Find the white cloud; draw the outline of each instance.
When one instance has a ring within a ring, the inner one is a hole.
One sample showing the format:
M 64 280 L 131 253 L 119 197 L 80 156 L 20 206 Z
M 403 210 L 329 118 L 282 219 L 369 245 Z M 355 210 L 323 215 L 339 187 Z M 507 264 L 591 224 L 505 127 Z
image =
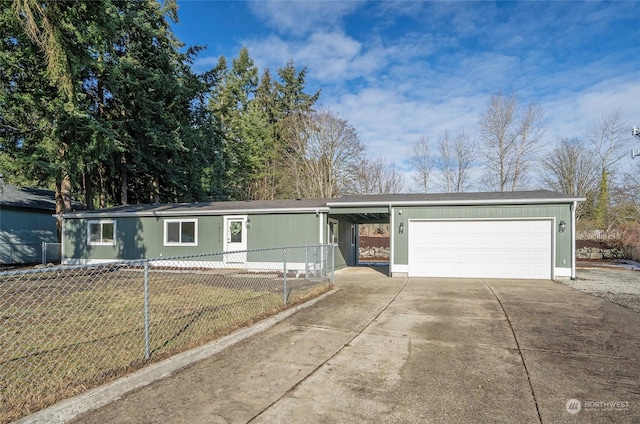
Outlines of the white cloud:
M 299 36 L 318 30 L 330 30 L 339 26 L 343 18 L 358 9 L 365 2 L 356 0 L 327 2 L 321 1 L 272 1 L 254 0 L 249 3 L 252 11 L 270 27 L 281 33 L 287 33 Z
M 629 125 L 629 135 L 633 125 L 640 125 L 640 80 L 640 73 L 636 72 L 611 78 L 603 81 L 576 93 L 564 93 L 551 99 L 546 105 L 547 114 L 550 118 L 551 136 L 555 139 L 566 137 L 583 137 L 586 130 L 600 118 L 616 109 L 621 110 Z
M 355 127 L 372 154 L 403 166 L 412 144 L 424 133 L 434 143 L 445 132 L 463 129 L 472 136 L 491 93 L 514 91 L 522 103 L 537 102 L 545 109 L 549 124 L 548 141 L 553 142 L 560 137 L 580 136 L 585 128 L 604 113 L 619 107 L 640 126 L 640 73 L 637 63 L 638 47 L 617 46 L 616 34 L 608 27 L 624 18 L 624 13 L 638 13 L 636 3 L 620 5 L 587 2 L 540 4 L 536 2 L 513 3 L 403 2 L 369 2 L 365 8 L 362 2 L 322 1 L 274 2 L 251 2 L 252 11 L 278 32 L 255 38 L 246 37 L 242 41 L 259 67 L 275 69 L 292 60 L 298 68 L 308 67 L 307 81 L 322 89 L 321 104 L 344 117 Z M 372 25 L 355 32 L 347 32 L 351 27 L 345 23 L 356 10 Z M 640 36 L 640 28 L 624 28 L 630 38 Z M 217 58 L 202 58 L 198 63 L 217 64 Z M 601 53 L 599 41 L 612 49 Z

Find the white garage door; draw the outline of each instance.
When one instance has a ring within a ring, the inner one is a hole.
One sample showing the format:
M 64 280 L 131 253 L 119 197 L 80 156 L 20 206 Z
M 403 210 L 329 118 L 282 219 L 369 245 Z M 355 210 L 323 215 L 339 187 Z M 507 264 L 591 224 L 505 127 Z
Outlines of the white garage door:
M 408 225 L 409 247 L 409 276 L 444 277 L 548 279 L 552 278 L 552 220 L 479 220 L 477 221 L 410 221 Z

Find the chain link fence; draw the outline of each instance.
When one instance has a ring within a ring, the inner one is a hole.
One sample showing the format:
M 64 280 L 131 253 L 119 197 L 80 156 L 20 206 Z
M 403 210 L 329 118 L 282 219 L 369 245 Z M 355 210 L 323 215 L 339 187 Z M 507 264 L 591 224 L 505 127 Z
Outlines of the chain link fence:
M 61 264 L 61 243 L 52 243 L 42 242 L 41 256 L 42 258 L 42 265 L 51 264 Z
M 10 422 L 61 400 L 118 377 L 151 361 L 161 359 L 202 344 L 312 298 L 330 289 L 333 281 L 334 262 L 333 245 L 323 245 L 220 253 L 81 266 L 62 266 L 0 273 L 0 422 Z

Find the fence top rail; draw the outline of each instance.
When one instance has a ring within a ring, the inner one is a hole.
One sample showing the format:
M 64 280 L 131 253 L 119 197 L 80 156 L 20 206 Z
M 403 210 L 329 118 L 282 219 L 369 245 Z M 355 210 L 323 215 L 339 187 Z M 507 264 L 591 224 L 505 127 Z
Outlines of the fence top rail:
M 333 246 L 330 244 L 318 244 L 314 245 L 301 245 L 256 249 L 206 253 L 164 257 L 148 258 L 125 260 L 118 260 L 110 262 L 99 262 L 87 264 L 47 266 L 43 267 L 9 271 L 0 271 L 0 277 L 16 276 L 21 275 L 67 271 L 72 270 L 111 267 L 109 268 L 144 266 L 145 263 L 154 262 L 178 260 L 191 259 L 220 256 L 231 254 L 274 251 L 284 251 L 293 249 L 312 248 L 319 248 Z
M 316 248 L 328 246 L 329 245 L 316 244 L 318 245 L 302 245 L 286 246 L 267 248 L 243 250 L 238 250 L 218 252 L 214 252 L 195 254 L 174 256 L 160 257 L 144 259 L 144 261 L 165 261 L 196 258 L 227 255 L 242 253 L 251 253 L 273 251 L 283 251 L 289 249 L 293 249 Z

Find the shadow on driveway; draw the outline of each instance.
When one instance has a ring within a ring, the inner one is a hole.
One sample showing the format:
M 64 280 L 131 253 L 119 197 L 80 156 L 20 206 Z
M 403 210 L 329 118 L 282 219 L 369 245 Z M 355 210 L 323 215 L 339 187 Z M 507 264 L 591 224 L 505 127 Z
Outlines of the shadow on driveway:
M 383 269 L 355 268 L 336 274 L 337 292 L 258 335 L 76 419 L 78 423 L 111 422 L 177 423 L 254 422 L 443 422 L 452 423 L 505 422 L 513 423 L 602 422 L 640 422 L 640 314 L 552 281 L 453 279 L 402 279 L 386 277 Z

